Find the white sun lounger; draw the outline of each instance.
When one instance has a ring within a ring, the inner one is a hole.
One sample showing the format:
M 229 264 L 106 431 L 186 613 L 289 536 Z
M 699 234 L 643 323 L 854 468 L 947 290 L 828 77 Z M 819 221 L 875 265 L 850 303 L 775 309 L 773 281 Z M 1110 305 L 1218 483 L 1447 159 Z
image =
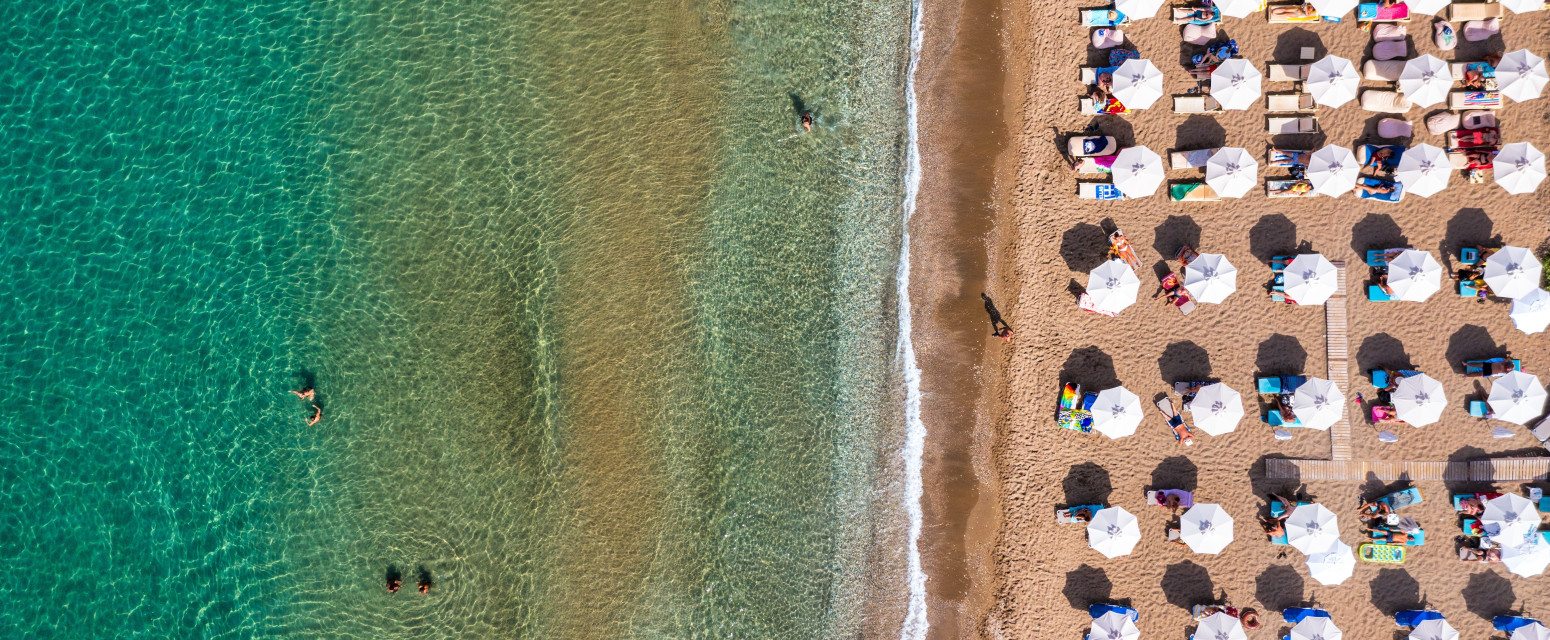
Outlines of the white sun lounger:
M 1272 24 L 1316 23 L 1322 21 L 1322 17 L 1310 4 L 1291 3 L 1287 4 L 1275 4 L 1263 5 L 1266 12 L 1267 21 Z M 1277 9 L 1294 9 L 1300 7 L 1310 14 L 1296 17 L 1288 17 L 1284 15 L 1278 15 Z
M 1307 181 L 1293 180 L 1267 180 L 1266 185 L 1267 198 L 1288 198 L 1313 197 L 1318 194 L 1310 189 L 1308 192 L 1300 194 L 1284 191 L 1297 183 Z
M 1319 131 L 1317 118 L 1312 116 L 1290 117 L 1277 117 L 1273 116 L 1267 118 L 1267 131 L 1273 135 L 1315 133 Z
M 1449 108 L 1453 110 L 1465 110 L 1498 109 L 1502 108 L 1501 93 L 1493 91 L 1454 91 L 1449 94 Z M 1484 96 L 1483 101 L 1475 96 Z
M 1181 114 L 1201 114 L 1218 113 L 1224 111 L 1217 100 L 1208 95 L 1189 94 L 1191 95 L 1178 95 L 1173 97 L 1174 107 L 1174 112 Z
M 1096 115 L 1127 115 L 1131 112 L 1127 111 L 1118 113 L 1100 114 L 1095 107 L 1091 98 L 1080 98 L 1080 111 L 1082 115 L 1087 115 L 1091 116 Z
M 1205 167 L 1208 159 L 1221 148 L 1211 148 L 1207 149 L 1187 150 L 1178 150 L 1169 152 L 1170 168 L 1174 170 L 1196 169 Z
M 1116 189 L 1112 183 L 1088 182 L 1078 182 L 1079 198 L 1089 200 L 1122 200 L 1126 198 Z
M 1073 157 L 1079 157 L 1112 155 L 1118 152 L 1117 140 L 1112 136 L 1089 136 L 1075 135 L 1068 140 L 1068 153 Z M 1101 141 L 1102 145 L 1095 145 L 1089 148 L 1086 141 Z
M 1498 2 L 1470 2 L 1466 3 L 1454 2 L 1447 7 L 1449 22 L 1460 22 L 1478 20 L 1484 20 L 1503 17 L 1504 13 L 1502 5 Z
M 1083 26 L 1092 27 L 1113 27 L 1130 23 L 1130 18 L 1123 13 L 1110 9 L 1087 9 L 1080 11 L 1081 19 Z
M 1361 93 L 1360 100 L 1361 105 L 1364 110 L 1381 113 L 1404 113 L 1411 109 L 1413 105 L 1403 94 L 1395 91 L 1366 90 Z
M 1309 65 L 1303 64 L 1267 64 L 1266 81 L 1271 82 L 1298 82 L 1306 80 Z
M 1267 110 L 1274 112 L 1311 111 L 1317 109 L 1312 94 L 1292 92 L 1266 93 Z

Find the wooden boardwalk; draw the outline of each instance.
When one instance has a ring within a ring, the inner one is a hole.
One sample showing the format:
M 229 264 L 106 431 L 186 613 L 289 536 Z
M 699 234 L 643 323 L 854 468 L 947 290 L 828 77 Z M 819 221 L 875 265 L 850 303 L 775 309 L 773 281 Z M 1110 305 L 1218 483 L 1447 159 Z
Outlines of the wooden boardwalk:
M 1350 382 L 1348 367 L 1349 348 L 1346 302 L 1346 277 L 1344 261 L 1330 261 L 1337 269 L 1338 286 L 1335 293 L 1324 304 L 1326 316 L 1326 339 L 1327 379 L 1341 386 L 1348 386 Z M 1331 444 L 1331 460 L 1348 460 L 1352 457 L 1349 410 L 1342 413 L 1342 418 L 1329 429 Z
M 1526 482 L 1550 480 L 1550 457 L 1503 458 L 1448 462 L 1401 462 L 1334 460 L 1266 459 L 1265 476 L 1271 479 L 1302 480 L 1366 481 L 1370 475 L 1383 482 L 1417 481 L 1474 482 L 1484 483 L 1503 482 Z

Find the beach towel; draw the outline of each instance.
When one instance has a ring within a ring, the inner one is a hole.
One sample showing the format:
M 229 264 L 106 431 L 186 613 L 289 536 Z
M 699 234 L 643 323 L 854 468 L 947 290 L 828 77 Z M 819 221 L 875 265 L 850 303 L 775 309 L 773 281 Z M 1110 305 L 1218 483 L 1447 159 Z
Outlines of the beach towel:
M 1407 5 L 1401 2 L 1384 8 L 1377 3 L 1362 3 L 1357 6 L 1356 13 L 1356 18 L 1359 22 L 1408 20 L 1409 16 L 1409 10 Z
M 1358 557 L 1365 562 L 1391 564 L 1403 564 L 1406 553 L 1405 547 L 1382 544 L 1366 543 L 1358 546 Z
M 1267 163 L 1269 166 L 1280 167 L 1305 166 L 1311 151 L 1295 150 L 1284 150 L 1272 148 L 1268 151 Z
M 1214 201 L 1220 201 L 1221 197 L 1204 182 L 1190 182 L 1171 185 L 1168 192 L 1172 201 L 1179 202 L 1189 201 L 1193 202 Z
M 1123 64 L 1127 60 L 1140 58 L 1139 52 L 1135 50 L 1123 49 L 1117 49 L 1109 51 L 1109 66 L 1116 68 Z
M 1390 151 L 1391 155 L 1381 163 L 1380 170 L 1390 173 L 1396 169 L 1406 148 L 1402 145 L 1369 145 L 1360 146 L 1359 155 L 1359 161 L 1366 165 L 1379 151 L 1386 150 Z
M 1115 154 L 1118 150 L 1117 141 L 1112 136 L 1083 136 L 1071 138 L 1068 144 L 1068 152 L 1074 156 L 1086 156 L 1109 155 Z
M 1359 196 L 1363 199 L 1369 199 L 1386 202 L 1397 203 L 1403 198 L 1404 188 L 1400 183 L 1381 180 L 1368 177 L 1360 180 L 1361 184 L 1368 186 L 1390 185 L 1394 188 L 1392 192 L 1384 194 L 1369 193 L 1364 191 L 1358 191 Z
M 1128 17 L 1121 12 L 1113 10 L 1097 9 L 1080 11 L 1084 26 L 1093 27 L 1114 27 L 1129 21 Z
M 1238 56 L 1238 46 L 1235 39 L 1231 39 L 1224 42 L 1209 47 L 1206 53 L 1193 55 L 1191 59 L 1194 66 L 1198 67 L 1210 57 L 1219 60 L 1223 60 Z

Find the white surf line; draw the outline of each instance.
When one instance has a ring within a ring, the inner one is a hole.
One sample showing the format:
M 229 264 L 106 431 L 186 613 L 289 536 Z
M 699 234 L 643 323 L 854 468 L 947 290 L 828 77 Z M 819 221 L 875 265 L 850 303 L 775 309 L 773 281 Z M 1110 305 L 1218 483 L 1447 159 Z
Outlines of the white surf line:
M 910 237 L 908 226 L 915 209 L 922 174 L 918 140 L 918 107 L 915 81 L 923 40 L 922 16 L 924 0 L 913 0 L 908 64 L 906 77 L 907 137 L 906 172 L 904 176 L 905 195 L 902 205 L 902 241 L 897 275 L 898 299 L 898 336 L 897 355 L 902 367 L 905 386 L 905 405 L 906 437 L 903 452 L 906 480 L 904 500 L 909 519 L 907 558 L 908 609 L 901 631 L 901 640 L 925 640 L 928 628 L 925 588 L 927 577 L 923 570 L 918 546 L 923 520 L 921 500 L 923 494 L 922 461 L 926 431 L 921 416 L 921 375 L 911 337 L 910 274 Z

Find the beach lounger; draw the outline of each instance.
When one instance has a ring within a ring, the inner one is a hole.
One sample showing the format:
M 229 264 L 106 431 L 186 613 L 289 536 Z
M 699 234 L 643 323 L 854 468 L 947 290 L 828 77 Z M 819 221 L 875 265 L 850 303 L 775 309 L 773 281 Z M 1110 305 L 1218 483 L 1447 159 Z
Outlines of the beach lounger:
M 1497 148 L 1501 143 L 1499 129 L 1491 128 L 1483 128 L 1474 130 L 1460 130 L 1450 131 L 1445 134 L 1445 143 L 1447 148 L 1456 149 Z
M 1405 60 L 1368 60 L 1363 63 L 1362 72 L 1365 80 L 1376 81 L 1397 82 L 1403 70 L 1405 64 Z
M 1466 517 L 1461 519 L 1460 523 L 1462 534 L 1468 537 L 1483 537 L 1486 533 L 1484 527 L 1477 518 Z
M 1177 496 L 1179 499 L 1179 507 L 1187 509 L 1193 506 L 1193 496 L 1191 492 L 1179 490 L 1170 490 L 1158 490 L 1146 491 L 1146 498 L 1148 506 L 1163 506 L 1165 499 L 1169 496 Z
M 1076 168 L 1076 173 L 1087 175 L 1106 174 L 1111 172 L 1111 164 L 1106 163 L 1097 158 L 1091 157 L 1079 158 Z M 1104 158 L 1112 161 L 1113 156 L 1102 156 Z
M 1360 100 L 1361 106 L 1364 110 L 1381 113 L 1404 113 L 1411 109 L 1412 103 L 1402 94 L 1396 91 L 1372 90 L 1365 90 L 1361 93 Z
M 1370 177 L 1364 177 L 1358 180 L 1359 184 L 1371 187 L 1376 187 L 1386 185 L 1392 187 L 1392 191 L 1388 193 L 1372 193 L 1358 190 L 1357 194 L 1359 198 L 1392 203 L 1397 203 L 1401 201 L 1404 195 L 1404 184 Z
M 1127 263 L 1134 271 L 1141 272 L 1141 263 L 1128 239 L 1120 229 L 1116 229 L 1109 237 L 1111 255 Z
M 1406 556 L 1406 547 L 1383 544 L 1365 543 L 1358 546 L 1358 558 L 1365 562 L 1388 564 L 1403 564 Z
M 1375 302 L 1394 301 L 1395 299 L 1384 291 L 1377 285 L 1369 285 L 1367 289 L 1368 299 Z
M 1221 196 L 1203 181 L 1194 181 L 1173 184 L 1169 186 L 1169 198 L 1175 202 L 1218 202 L 1222 200 Z
M 1424 503 L 1424 497 L 1420 489 L 1415 487 L 1411 487 L 1403 490 L 1393 492 L 1379 499 L 1378 502 L 1386 504 L 1390 507 L 1391 511 L 1397 511 L 1406 507 Z
M 1118 66 L 1109 66 L 1105 67 L 1079 67 L 1079 81 L 1085 85 L 1092 85 L 1096 84 L 1098 76 L 1106 73 L 1111 75 L 1118 70 Z
M 1359 162 L 1365 167 L 1379 151 L 1388 150 L 1391 154 L 1381 165 L 1381 171 L 1392 173 L 1397 167 L 1406 149 L 1405 145 L 1378 145 L 1366 144 L 1359 147 L 1356 154 Z
M 1317 133 L 1319 129 L 1317 117 L 1313 116 L 1283 117 L 1271 116 L 1267 118 L 1267 131 L 1273 135 L 1303 134 L 1308 133 Z
M 1500 34 L 1501 28 L 1501 18 L 1491 18 L 1490 19 L 1465 21 L 1459 32 L 1465 42 L 1478 42 L 1487 40 Z
M 1192 433 L 1185 424 L 1182 416 L 1173 409 L 1171 399 L 1165 396 L 1157 401 L 1156 405 L 1166 418 L 1169 427 L 1175 436 L 1176 440 L 1187 447 L 1193 444 Z
M 1307 618 L 1330 618 L 1331 616 L 1328 612 L 1321 609 L 1311 608 L 1288 608 L 1283 611 L 1283 618 L 1284 622 L 1290 625 L 1294 625 Z
M 1465 80 L 1465 72 L 1472 69 L 1481 72 L 1482 76 L 1486 78 L 1495 78 L 1495 68 L 1487 62 L 1453 62 L 1449 64 L 1450 72 L 1454 81 L 1459 82 Z
M 1186 244 L 1179 247 L 1174 254 L 1173 259 L 1180 262 L 1182 265 L 1186 266 L 1200 255 L 1196 250 Z
M 1163 278 L 1159 286 L 1166 292 L 1173 292 L 1177 297 L 1175 305 L 1185 317 L 1195 310 L 1196 305 L 1188 291 L 1182 285 L 1182 279 L 1175 273 L 1170 272 L 1168 276 Z
M 1279 410 L 1269 410 L 1261 419 L 1272 427 L 1279 427 L 1294 428 L 1302 426 L 1300 422 L 1295 419 L 1289 422 L 1285 419 Z
M 1398 418 L 1395 406 L 1391 405 L 1373 404 L 1370 409 L 1370 416 L 1372 424 L 1394 424 L 1398 425 L 1409 424 Z
M 1121 115 L 1128 114 L 1129 110 L 1116 100 L 1110 99 L 1106 105 L 1101 109 L 1095 105 L 1092 98 L 1084 97 L 1079 100 L 1081 115 Z
M 1482 290 L 1475 287 L 1468 281 L 1459 281 L 1458 293 L 1461 298 L 1468 298 L 1487 297 Z
M 1461 125 L 1463 129 L 1469 130 L 1492 129 L 1498 128 L 1495 114 L 1491 111 L 1487 110 L 1472 110 L 1464 111 L 1461 115 Z
M 1502 105 L 1501 93 L 1494 91 L 1454 91 L 1449 94 L 1449 108 L 1455 110 L 1478 109 L 1500 109 Z
M 1464 374 L 1467 377 L 1486 377 L 1487 366 L 1507 359 L 1499 357 L 1483 360 L 1474 360 L 1463 362 Z M 1513 371 L 1522 371 L 1521 360 L 1517 359 L 1511 359 Z M 1505 374 L 1497 374 L 1498 377 Z
M 1196 169 L 1205 167 L 1210 157 L 1221 148 L 1211 148 L 1210 149 L 1178 150 L 1169 152 L 1170 168 L 1174 170 Z
M 1112 9 L 1088 9 L 1080 11 L 1082 25 L 1086 27 L 1114 27 L 1130 23 L 1130 18 L 1123 13 Z
M 1266 160 L 1266 165 L 1272 167 L 1306 167 L 1312 150 L 1281 149 L 1273 147 L 1267 147 Z
M 1057 416 L 1058 424 L 1062 428 L 1088 433 L 1092 432 L 1090 406 L 1084 406 L 1086 396 L 1082 394 L 1080 385 L 1068 383 L 1063 386 Z
M 1378 137 L 1388 139 L 1407 139 L 1412 137 L 1414 133 L 1412 124 L 1407 119 L 1399 118 L 1381 118 L 1377 124 L 1376 131 Z
M 1271 501 L 1269 505 L 1270 511 L 1272 518 L 1279 518 L 1286 513 L 1285 504 L 1279 501 Z M 1311 506 L 1313 502 L 1299 501 L 1297 504 L 1298 507 L 1307 506 Z
M 1311 94 L 1294 92 L 1279 92 L 1275 93 L 1266 93 L 1267 110 L 1284 112 L 1291 111 L 1312 111 L 1316 109 L 1314 98 Z
M 1267 69 L 1263 79 L 1268 82 L 1300 82 L 1306 80 L 1309 66 L 1305 64 L 1267 64 Z
M 1484 401 L 1475 400 L 1468 402 L 1468 412 L 1472 417 L 1485 418 L 1489 413 L 1487 404 Z
M 1459 252 L 1459 262 L 1463 265 L 1473 265 L 1478 264 L 1481 260 L 1480 252 L 1477 248 L 1469 247 L 1462 247 Z
M 1217 23 L 1221 22 L 1222 18 L 1220 8 L 1214 6 L 1209 8 L 1212 16 L 1204 18 L 1199 18 L 1194 15 L 1199 9 L 1207 9 L 1204 7 L 1172 7 L 1172 20 L 1173 24 L 1180 25 L 1190 24 L 1201 25 Z
M 1451 168 L 1462 171 L 1476 169 L 1485 170 L 1493 169 L 1494 165 L 1492 161 L 1499 152 L 1498 150 L 1493 150 L 1489 152 L 1489 157 L 1485 163 L 1478 162 L 1471 158 L 1469 153 L 1462 150 L 1450 150 L 1445 154 L 1450 164 Z
M 1376 3 L 1360 3 L 1356 9 L 1356 21 L 1361 22 L 1406 22 L 1410 21 L 1408 6 L 1401 2 L 1388 7 L 1383 7 Z
M 1094 48 L 1101 50 L 1106 50 L 1121 46 L 1125 43 L 1125 35 L 1123 30 L 1115 28 L 1099 28 L 1092 31 L 1090 37 L 1091 43 Z
M 1313 197 L 1317 196 L 1317 192 L 1312 190 L 1311 183 L 1306 180 L 1266 180 L 1266 187 L 1267 198 L 1294 198 Z M 1294 185 L 1304 185 L 1308 189 L 1300 191 L 1293 189 Z
M 1370 379 L 1374 387 L 1381 390 L 1386 389 L 1389 385 L 1389 380 L 1388 371 L 1381 369 L 1374 369 L 1369 372 Z M 1402 369 L 1397 371 L 1401 378 L 1414 376 L 1423 373 L 1418 370 Z
M 1088 519 L 1104 508 L 1102 505 L 1080 505 L 1063 509 L 1057 509 L 1056 516 L 1058 524 L 1074 524 L 1084 522 L 1075 518 L 1073 514 L 1080 510 L 1084 509 L 1088 510 Z
M 1440 620 L 1445 618 L 1439 611 L 1429 610 L 1412 610 L 1400 611 L 1395 613 L 1395 622 L 1397 626 L 1412 628 L 1427 620 Z
M 1492 623 L 1494 630 L 1507 632 L 1509 633 L 1518 628 L 1532 624 L 1543 624 L 1538 620 L 1531 618 L 1519 616 L 1494 616 Z
M 1073 136 L 1068 141 L 1068 153 L 1074 157 L 1082 157 L 1112 155 L 1118 153 L 1119 149 L 1116 138 L 1109 136 Z
M 1078 183 L 1079 193 L 1079 198 L 1090 200 L 1122 200 L 1126 198 L 1122 194 L 1112 183 L 1098 183 L 1084 182 Z
M 1119 605 L 1111 604 L 1092 604 L 1088 606 L 1088 611 L 1091 618 L 1096 619 L 1101 617 L 1109 613 L 1118 613 L 1130 618 L 1132 622 L 1139 622 L 1139 615 L 1136 609 Z
M 1266 9 L 1267 21 L 1272 24 L 1315 23 L 1320 21 L 1322 17 L 1313 5 L 1309 4 L 1292 3 L 1290 4 L 1279 4 L 1267 5 Z
M 1500 497 L 1505 494 L 1490 492 L 1478 492 L 1476 493 L 1454 494 L 1450 496 L 1452 506 L 1454 511 L 1462 511 L 1462 503 L 1464 499 L 1475 498 L 1484 503 L 1492 499 Z
M 1459 22 L 1499 18 L 1504 15 L 1503 6 L 1498 2 L 1470 2 L 1466 3 L 1454 2 L 1447 7 L 1448 13 L 1448 21 L 1453 22 Z
M 1221 113 L 1223 109 L 1217 100 L 1208 95 L 1191 94 L 1173 96 L 1174 112 L 1181 114 L 1200 114 Z

